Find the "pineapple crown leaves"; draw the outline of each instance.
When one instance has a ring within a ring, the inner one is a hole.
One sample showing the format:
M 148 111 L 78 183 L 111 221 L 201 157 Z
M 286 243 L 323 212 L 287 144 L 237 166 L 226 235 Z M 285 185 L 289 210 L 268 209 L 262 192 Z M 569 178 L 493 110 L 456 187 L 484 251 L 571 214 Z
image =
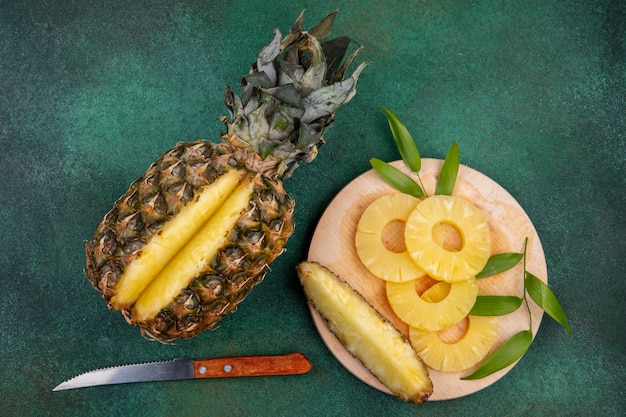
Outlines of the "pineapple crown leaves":
M 259 53 L 249 72 L 240 82 L 241 96 L 236 95 L 227 85 L 224 102 L 229 110 L 230 118 L 224 116 L 220 118 L 228 130 L 222 137 L 233 147 L 258 154 L 262 160 L 256 162 L 267 175 L 288 178 L 297 167 L 299 161 L 309 162 L 317 156 L 318 148 L 324 144 L 324 134 L 332 126 L 334 114 L 338 108 L 350 101 L 355 95 L 358 78 L 368 62 L 361 63 L 348 78 L 344 79 L 345 72 L 362 48 L 361 45 L 343 61 L 352 40 L 346 37 L 325 41 L 330 33 L 337 11 L 327 15 L 309 31 L 303 31 L 303 11 L 284 38 L 278 29 L 274 29 L 274 37 Z
M 481 272 L 476 275 L 477 279 L 493 276 L 508 270 L 523 260 L 524 297 L 511 296 L 487 295 L 479 296 L 469 314 L 475 315 L 494 316 L 510 314 L 525 304 L 529 318 L 529 329 L 521 331 L 513 336 L 497 349 L 471 374 L 460 379 L 471 380 L 483 378 L 496 372 L 517 361 L 528 349 L 532 341 L 532 320 L 527 295 L 544 311 L 562 326 L 571 338 L 571 329 L 566 314 L 549 286 L 526 269 L 526 260 L 528 239 L 525 240 L 523 253 L 502 253 L 491 256 Z M 397 147 L 405 164 L 418 178 L 419 184 L 402 171 L 387 163 L 376 158 L 370 160 L 371 165 L 381 178 L 398 191 L 420 198 L 427 197 L 419 177 L 421 166 L 421 159 L 415 143 L 408 130 L 396 115 L 387 109 L 382 108 L 386 116 Z M 454 141 L 442 165 L 436 185 L 435 194 L 451 195 L 457 179 L 460 157 L 460 148 Z

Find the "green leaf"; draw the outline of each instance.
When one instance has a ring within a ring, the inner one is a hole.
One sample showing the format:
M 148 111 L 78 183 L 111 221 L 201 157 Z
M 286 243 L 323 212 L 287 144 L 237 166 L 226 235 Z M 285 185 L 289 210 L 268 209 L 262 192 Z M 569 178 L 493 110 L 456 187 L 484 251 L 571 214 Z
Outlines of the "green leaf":
M 530 346 L 532 342 L 532 333 L 528 330 L 518 332 L 489 356 L 475 372 L 470 375 L 461 378 L 461 380 L 471 380 L 480 379 L 492 374 L 510 365 L 523 356 Z
M 519 253 L 502 253 L 490 257 L 482 271 L 476 275 L 476 278 L 482 278 L 494 275 L 505 271 L 517 265 L 524 255 Z
M 456 182 L 460 160 L 460 150 L 458 144 L 454 141 L 444 161 L 437 181 L 435 193 L 437 195 L 451 195 L 453 191 Z
M 565 313 L 552 290 L 542 281 L 530 272 L 526 271 L 525 274 L 524 285 L 526 290 L 536 304 L 555 320 L 563 326 L 570 337 L 571 337 L 571 331 L 568 319 Z
M 413 139 L 404 124 L 400 121 L 396 115 L 386 108 L 382 107 L 382 109 L 385 113 L 393 136 L 401 156 L 406 165 L 414 172 L 418 174 L 421 169 L 421 159 L 416 145 Z
M 523 302 L 523 298 L 512 296 L 478 296 L 474 305 L 469 314 L 480 316 L 497 316 L 509 314 L 517 310 Z
M 425 197 L 425 194 L 421 187 L 412 179 L 407 175 L 398 169 L 387 163 L 377 158 L 371 158 L 370 162 L 373 168 L 383 180 L 396 189 L 404 193 L 412 195 L 419 198 Z

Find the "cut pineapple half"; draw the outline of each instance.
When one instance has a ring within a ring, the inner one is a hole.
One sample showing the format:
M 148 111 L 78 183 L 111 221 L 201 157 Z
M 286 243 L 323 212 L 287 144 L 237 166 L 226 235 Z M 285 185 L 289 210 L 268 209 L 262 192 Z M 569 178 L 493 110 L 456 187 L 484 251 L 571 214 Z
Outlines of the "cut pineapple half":
M 158 234 L 154 235 L 150 242 L 143 246 L 141 254 L 135 261 L 131 263 L 121 276 L 115 287 L 116 293 L 111 299 L 112 307 L 118 309 L 128 308 L 136 301 L 142 292 L 165 266 L 172 259 L 215 212 L 234 190 L 241 181 L 246 172 L 239 170 L 231 170 L 219 177 L 211 187 L 205 187 L 194 201 L 189 202 L 176 217 L 162 227 Z
M 189 285 L 192 279 L 198 275 L 212 259 L 220 248 L 224 246 L 229 238 L 230 232 L 235 225 L 241 213 L 248 205 L 254 184 L 252 179 L 248 177 L 238 186 L 213 215 L 196 234 L 150 283 L 146 289 L 142 292 L 132 307 L 132 321 L 143 321 L 152 318 L 164 307 L 171 303 L 180 292 Z
M 420 278 L 427 274 L 417 266 L 407 251 L 404 242 L 404 225 L 411 212 L 415 209 L 420 200 L 410 195 L 401 193 L 394 193 L 381 196 L 375 200 L 365 209 L 358 222 L 355 240 L 356 251 L 363 265 L 374 275 L 386 281 L 403 282 Z M 398 229 L 398 234 L 388 230 L 394 228 Z
M 386 295 L 392 309 L 399 318 L 410 326 L 431 331 L 438 331 L 456 324 L 465 318 L 475 303 L 478 291 L 475 277 L 471 276 L 467 281 L 450 283 L 442 282 L 443 286 L 448 293 L 444 298 L 436 302 L 428 301 L 419 296 L 415 286 L 420 282 L 411 281 L 400 283 L 386 282 Z
M 326 268 L 315 262 L 302 262 L 296 267 L 307 298 L 324 319 L 331 331 L 354 357 L 355 357 L 396 396 L 404 400 L 419 403 L 427 400 L 433 389 L 427 369 L 403 335 L 390 323 L 386 320 L 351 287 Z
M 442 281 L 451 282 L 465 281 L 482 270 L 491 254 L 491 238 L 490 229 L 484 214 L 469 201 L 458 196 L 436 195 L 425 199 L 418 204 L 407 220 L 405 230 L 405 242 L 408 252 L 414 261 L 432 277 Z M 461 240 L 459 250 L 451 250 L 441 243 L 441 225 L 452 226 L 459 233 Z

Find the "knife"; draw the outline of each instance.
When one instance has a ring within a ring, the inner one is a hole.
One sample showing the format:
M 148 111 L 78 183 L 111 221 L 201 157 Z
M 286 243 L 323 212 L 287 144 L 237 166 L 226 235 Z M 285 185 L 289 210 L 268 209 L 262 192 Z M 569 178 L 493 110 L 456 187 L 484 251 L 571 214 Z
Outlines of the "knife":
M 181 358 L 163 361 L 125 365 L 99 369 L 83 373 L 60 384 L 51 391 L 58 391 L 104 385 L 142 382 L 209 378 L 259 376 L 304 374 L 311 369 L 311 363 L 303 353 L 292 353 L 284 355 L 254 356 L 246 356 L 206 359 L 197 360 Z

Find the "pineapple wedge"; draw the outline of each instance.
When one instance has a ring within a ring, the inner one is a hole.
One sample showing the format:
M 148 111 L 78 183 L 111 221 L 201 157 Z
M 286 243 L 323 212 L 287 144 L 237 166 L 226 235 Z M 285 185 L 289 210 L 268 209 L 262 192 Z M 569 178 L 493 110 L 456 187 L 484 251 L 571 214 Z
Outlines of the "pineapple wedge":
M 418 404 L 426 400 L 432 393 L 433 387 L 426 367 L 408 342 L 398 330 L 386 320 L 352 288 L 329 270 L 318 263 L 306 261 L 298 264 L 297 271 L 308 300 L 316 309 L 327 323 L 329 328 L 352 355 L 361 361 L 366 368 L 387 387 L 398 398 Z

